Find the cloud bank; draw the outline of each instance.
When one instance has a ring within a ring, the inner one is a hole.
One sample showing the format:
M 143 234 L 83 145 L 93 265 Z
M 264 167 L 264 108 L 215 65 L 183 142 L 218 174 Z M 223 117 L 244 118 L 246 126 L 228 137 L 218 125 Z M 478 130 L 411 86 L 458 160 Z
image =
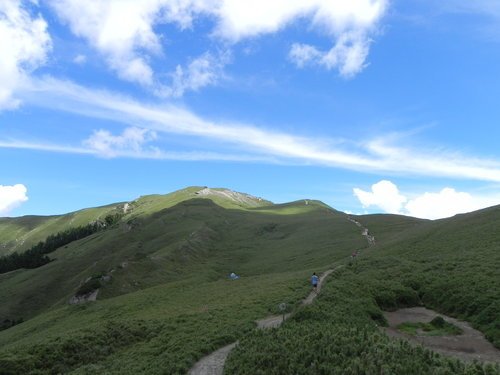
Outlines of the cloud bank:
M 385 213 L 398 214 L 428 219 L 439 219 L 453 216 L 460 213 L 465 213 L 500 204 L 500 194 L 485 196 L 475 196 L 466 192 L 458 192 L 453 188 L 447 187 L 437 192 L 427 192 L 417 195 L 410 199 L 400 193 L 398 187 L 393 183 L 387 180 L 383 180 L 371 186 L 371 191 L 367 191 L 357 188 L 353 189 L 354 194 L 358 199 L 364 208 L 374 207 L 380 209 Z

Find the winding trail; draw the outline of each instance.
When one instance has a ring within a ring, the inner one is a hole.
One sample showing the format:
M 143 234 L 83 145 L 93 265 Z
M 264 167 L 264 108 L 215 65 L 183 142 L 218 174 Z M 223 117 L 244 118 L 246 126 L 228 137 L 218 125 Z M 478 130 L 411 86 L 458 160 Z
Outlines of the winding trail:
M 258 328 L 262 329 L 279 327 L 280 325 L 292 315 L 292 313 L 288 313 L 283 315 L 276 315 L 270 316 L 260 320 L 256 321 Z M 338 269 L 343 266 L 339 266 L 334 269 L 330 269 L 326 271 L 320 276 L 317 288 L 317 291 L 311 291 L 307 297 L 302 301 L 302 305 L 308 305 L 312 303 L 317 296 L 321 289 L 323 283 L 326 278 L 334 271 Z
M 361 235 L 365 237 L 368 242 L 368 243 L 370 246 L 375 245 L 375 236 L 371 235 L 368 229 L 369 228 L 363 227 L 363 225 L 361 223 L 356 220 L 351 218 L 351 217 L 346 218 L 351 222 L 358 226 L 358 227 L 362 229 L 362 231 Z
M 223 347 L 212 353 L 202 358 L 189 370 L 188 375 L 222 375 L 226 359 L 233 348 L 238 345 L 238 341 L 235 342 Z M 294 313 L 288 313 L 284 315 L 273 315 L 256 321 L 258 329 L 269 329 L 278 327 Z M 302 305 L 308 305 L 312 303 L 319 293 L 326 278 L 333 272 L 344 266 L 340 265 L 333 269 L 330 269 L 326 271 L 320 276 L 317 288 L 317 291 L 311 291 L 307 297 L 302 300 Z
M 235 342 L 223 347 L 212 353 L 202 358 L 189 370 L 188 375 L 222 375 L 226 359 L 233 348 L 237 346 L 239 342 Z M 270 329 L 279 327 L 283 322 L 292 316 L 293 312 L 282 315 L 273 315 L 256 321 L 258 329 Z M 320 291 L 324 281 L 331 273 L 344 266 L 340 265 L 333 269 L 330 269 L 324 272 L 320 277 L 317 289 L 317 291 L 311 291 L 307 297 L 302 301 L 302 305 L 308 305 L 312 303 Z M 347 219 L 362 229 L 361 235 L 366 238 L 370 246 L 375 245 L 375 237 L 369 233 L 368 228 L 364 227 L 361 223 L 349 217 Z
M 239 342 L 237 341 L 221 348 L 214 352 L 202 358 L 189 370 L 188 375 L 222 375 L 225 362 L 228 356 L 231 351 Z

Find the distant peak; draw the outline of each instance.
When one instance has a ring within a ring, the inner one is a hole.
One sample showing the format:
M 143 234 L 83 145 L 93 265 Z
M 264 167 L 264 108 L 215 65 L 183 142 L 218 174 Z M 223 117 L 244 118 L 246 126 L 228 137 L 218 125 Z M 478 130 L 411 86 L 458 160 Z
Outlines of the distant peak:
M 251 207 L 255 207 L 269 204 L 273 203 L 262 198 L 253 196 L 249 194 L 237 192 L 229 189 L 221 188 L 213 188 L 205 187 L 194 193 L 201 197 L 217 197 L 235 202 L 235 203 Z

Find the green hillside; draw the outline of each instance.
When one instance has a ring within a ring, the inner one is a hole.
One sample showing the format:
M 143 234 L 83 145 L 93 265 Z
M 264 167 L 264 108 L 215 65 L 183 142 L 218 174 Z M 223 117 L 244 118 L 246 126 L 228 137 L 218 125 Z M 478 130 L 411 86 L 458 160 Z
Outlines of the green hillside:
M 171 194 L 144 196 L 132 202 L 77 212 L 120 210 L 123 215 L 117 224 L 62 247 L 49 254 L 53 261 L 39 268 L 13 271 L 0 275 L 0 321 L 26 321 L 0 332 L 0 374 L 40 374 L 63 373 L 86 374 L 184 374 L 201 356 L 238 339 L 242 343 L 230 356 L 225 372 L 233 374 L 262 373 L 328 374 L 332 373 L 499 374 L 500 370 L 479 365 L 474 368 L 386 338 L 377 328 L 384 320 L 381 310 L 423 304 L 436 310 L 466 319 L 482 330 L 495 345 L 500 346 L 500 273 L 500 235 L 495 228 L 500 221 L 500 206 L 435 222 L 393 215 L 353 216 L 377 238 L 376 245 L 369 247 L 358 226 L 348 220 L 348 216 L 314 200 L 304 200 L 283 204 L 275 204 L 252 196 L 223 189 L 192 187 Z M 308 307 L 297 306 L 308 292 L 308 278 L 313 271 L 319 272 L 342 262 L 347 266 L 331 276 L 317 302 Z M 267 332 L 254 331 L 255 320 L 277 312 L 277 304 L 285 302 L 298 313 L 281 328 Z M 97 301 L 68 305 L 75 294 L 97 290 Z M 355 263 L 347 260 L 354 249 L 362 251 Z M 31 220 L 33 231 L 37 220 L 43 226 L 51 217 Z M 229 272 L 235 272 L 242 277 L 235 281 L 228 280 Z
M 116 212 L 123 211 L 124 204 L 116 204 L 82 210 L 64 215 L 54 216 L 26 216 L 15 218 L 0 218 L 0 255 L 7 254 L 16 251 L 23 251 L 40 241 L 44 240 L 51 234 L 70 228 L 85 225 L 93 221 L 98 220 L 111 213 Z
M 343 270 L 338 272 L 335 280 L 328 284 L 315 305 L 303 309 L 279 330 L 261 332 L 255 331 L 245 337 L 230 357 L 225 369 L 226 374 L 278 374 L 283 373 L 306 374 L 359 374 L 364 373 L 429 374 L 500 374 L 499 365 L 465 364 L 401 342 L 390 341 L 376 326 L 386 324 L 381 310 L 394 310 L 398 308 L 423 305 L 441 312 L 470 322 L 484 334 L 496 347 L 500 348 L 500 233 L 497 228 L 500 222 L 500 206 L 480 211 L 432 222 L 390 215 L 369 215 L 354 218 L 377 237 L 377 244 Z
M 23 251 L 38 242 L 43 240 L 51 234 L 70 228 L 84 225 L 103 218 L 107 215 L 117 212 L 128 213 L 130 218 L 148 215 L 192 198 L 206 198 L 225 208 L 236 208 L 243 209 L 266 206 L 273 203 L 247 194 L 234 192 L 227 189 L 212 189 L 204 187 L 190 187 L 165 195 L 150 195 L 141 197 L 131 202 L 123 202 L 95 208 L 85 209 L 64 215 L 48 216 L 26 216 L 15 218 L 0 218 L 0 255 L 16 251 Z
M 75 357 L 62 364 L 61 359 L 53 358 L 46 365 L 75 370 L 89 361 L 88 355 L 107 368 L 123 365 L 151 344 L 151 350 L 178 345 L 177 352 L 168 362 L 172 371 L 184 372 L 195 359 L 223 343 L 239 337 L 253 327 L 254 320 L 276 310 L 276 305 L 284 300 L 293 306 L 307 291 L 307 275 L 314 270 L 319 271 L 350 254 L 353 245 L 359 248 L 365 247 L 366 243 L 358 228 L 346 220 L 346 215 L 315 201 L 300 201 L 279 205 L 245 195 L 196 194 L 200 188 L 190 188 L 167 196 L 147 196 L 130 203 L 129 210 L 119 223 L 108 229 L 67 245 L 50 254 L 54 261 L 36 269 L 15 271 L 0 275 L 0 299 L 7 302 L 0 306 L 0 318 L 14 320 L 24 318 L 26 322 L 0 332 L 0 363 L 14 371 L 30 371 L 21 366 L 38 367 L 49 351 L 65 353 L 67 345 L 77 345 Z M 91 278 L 99 280 L 100 286 L 97 303 L 68 306 L 68 300 Z M 122 346 L 120 337 L 114 337 L 115 324 L 128 333 L 126 346 Z M 227 281 L 228 274 L 234 271 L 242 277 L 236 284 Z M 194 326 L 205 339 L 193 345 Z M 150 358 L 152 366 L 158 366 L 166 358 Z M 229 287 L 234 296 L 226 300 Z M 105 355 L 99 356 L 101 350 L 106 350 Z M 171 337 L 171 330 L 178 332 Z

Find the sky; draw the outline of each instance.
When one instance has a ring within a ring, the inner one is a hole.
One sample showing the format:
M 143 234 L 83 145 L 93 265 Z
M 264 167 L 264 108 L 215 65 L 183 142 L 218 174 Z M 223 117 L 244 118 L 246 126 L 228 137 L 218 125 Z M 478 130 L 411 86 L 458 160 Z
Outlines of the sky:
M 0 216 L 53 215 L 115 202 L 130 201 L 147 194 L 164 194 L 189 186 L 223 187 L 280 202 L 304 199 L 320 199 L 336 209 L 355 214 L 390 213 L 436 219 L 500 204 L 500 2 L 493 0 L 460 1 L 402 0 L 252 0 L 7 0 L 0 2 Z

